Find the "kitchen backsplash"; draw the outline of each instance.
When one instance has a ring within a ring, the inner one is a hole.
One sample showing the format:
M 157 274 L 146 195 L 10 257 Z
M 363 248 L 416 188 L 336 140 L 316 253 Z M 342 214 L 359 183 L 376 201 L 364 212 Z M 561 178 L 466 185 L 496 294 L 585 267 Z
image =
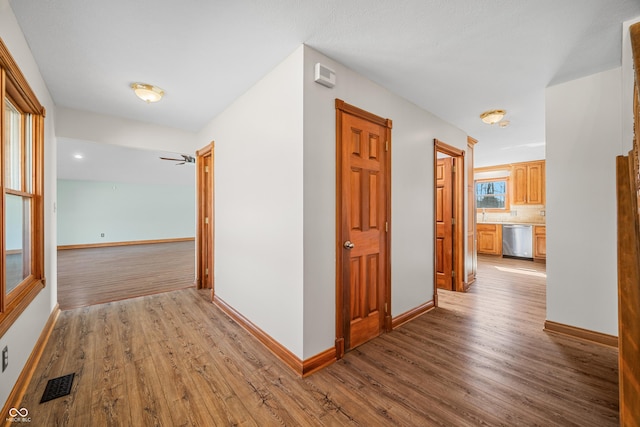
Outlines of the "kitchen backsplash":
M 545 205 L 512 205 L 510 211 L 500 212 L 491 212 L 487 211 L 483 213 L 480 208 L 477 217 L 477 223 L 488 222 L 521 223 L 546 224 L 546 209 Z

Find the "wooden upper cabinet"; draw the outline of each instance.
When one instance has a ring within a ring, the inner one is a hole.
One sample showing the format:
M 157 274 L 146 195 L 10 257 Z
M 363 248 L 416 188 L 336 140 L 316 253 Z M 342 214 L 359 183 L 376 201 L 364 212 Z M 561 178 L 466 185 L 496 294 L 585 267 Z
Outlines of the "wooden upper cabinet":
M 528 164 L 527 168 L 528 192 L 528 204 L 545 204 L 545 162 L 534 162 Z
M 524 164 L 519 164 L 512 167 L 511 175 L 512 181 L 512 204 L 522 204 L 526 203 L 527 195 L 527 166 Z
M 523 163 L 513 164 L 511 172 L 512 186 L 512 204 L 545 204 L 545 161 L 537 161 Z

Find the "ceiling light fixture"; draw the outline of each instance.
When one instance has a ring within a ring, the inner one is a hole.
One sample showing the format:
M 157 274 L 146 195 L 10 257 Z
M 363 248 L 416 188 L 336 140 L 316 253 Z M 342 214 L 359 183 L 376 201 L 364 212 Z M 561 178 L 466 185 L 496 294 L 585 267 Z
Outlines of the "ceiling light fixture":
M 491 110 L 483 112 L 480 116 L 481 119 L 484 123 L 492 125 L 499 122 L 503 119 L 506 114 L 506 111 L 501 109 L 497 109 L 495 110 Z
M 131 87 L 139 98 L 148 103 L 156 102 L 160 101 L 164 94 L 163 90 L 153 85 L 142 83 L 132 83 Z
M 509 120 L 503 120 L 497 123 L 500 128 L 505 128 L 509 126 L 510 122 Z
M 73 158 L 74 157 L 76 159 L 82 159 L 83 157 L 83 155 L 81 154 L 74 154 Z

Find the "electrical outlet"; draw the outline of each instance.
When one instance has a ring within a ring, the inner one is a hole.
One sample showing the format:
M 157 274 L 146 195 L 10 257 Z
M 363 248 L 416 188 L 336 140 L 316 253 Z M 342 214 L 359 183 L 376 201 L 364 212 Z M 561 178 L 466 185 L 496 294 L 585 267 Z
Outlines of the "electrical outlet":
M 6 369 L 8 365 L 8 346 L 4 346 L 6 347 L 2 350 L 2 371 L 3 373 Z
M 101 233 L 100 237 L 105 237 L 105 233 Z

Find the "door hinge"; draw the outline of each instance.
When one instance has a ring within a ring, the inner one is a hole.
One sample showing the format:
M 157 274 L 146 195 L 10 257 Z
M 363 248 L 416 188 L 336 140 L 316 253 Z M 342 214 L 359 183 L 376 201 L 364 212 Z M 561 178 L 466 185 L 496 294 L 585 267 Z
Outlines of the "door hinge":
M 209 171 L 209 170 L 208 166 L 205 166 L 205 173 L 208 173 Z
M 388 232 L 389 230 L 388 226 L 388 222 L 385 222 L 385 231 Z
M 456 173 L 457 169 L 456 165 L 453 165 L 452 168 L 452 172 L 455 173 Z
M 385 302 L 385 314 L 388 313 L 388 303 Z
M 389 142 L 387 139 L 385 142 L 385 151 L 389 151 Z
M 456 225 L 456 218 L 452 218 L 452 225 Z
M 452 278 L 456 279 L 455 278 L 456 276 L 456 272 L 454 271 L 452 271 Z
M 209 274 L 209 269 L 207 268 L 205 268 L 205 275 L 208 276 Z
M 209 223 L 209 221 L 208 217 L 205 217 L 204 223 L 207 224 Z

